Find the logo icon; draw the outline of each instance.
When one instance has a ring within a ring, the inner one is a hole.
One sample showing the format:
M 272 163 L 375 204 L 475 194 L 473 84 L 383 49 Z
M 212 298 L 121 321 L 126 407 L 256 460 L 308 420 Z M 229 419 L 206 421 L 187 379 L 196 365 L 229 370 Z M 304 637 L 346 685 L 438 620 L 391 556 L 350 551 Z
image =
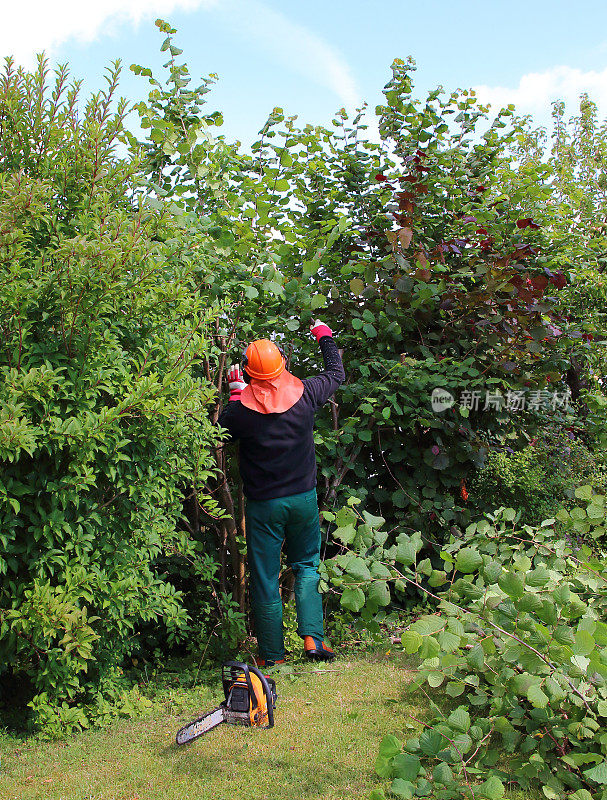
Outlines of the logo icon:
M 432 409 L 435 413 L 439 413 L 448 409 L 454 405 L 455 401 L 454 397 L 444 388 L 437 387 L 432 391 L 431 398 L 431 403 Z

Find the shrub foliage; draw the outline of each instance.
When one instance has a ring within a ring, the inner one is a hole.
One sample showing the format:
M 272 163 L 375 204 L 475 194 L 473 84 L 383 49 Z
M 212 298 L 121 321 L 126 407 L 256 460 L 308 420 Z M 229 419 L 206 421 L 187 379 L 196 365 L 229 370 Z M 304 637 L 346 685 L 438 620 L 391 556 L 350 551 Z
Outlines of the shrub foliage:
M 106 90 L 90 98 L 83 116 L 77 111 L 78 93 L 62 69 L 50 89 L 44 60 L 31 75 L 7 65 L 0 81 L 0 442 L 0 672 L 29 677 L 35 721 L 66 731 L 133 700 L 120 693 L 121 664 L 132 648 L 132 636 L 141 622 L 163 621 L 169 643 L 186 623 L 186 613 L 174 586 L 156 573 L 152 565 L 161 550 L 186 550 L 193 546 L 177 528 L 184 484 L 202 485 L 209 475 L 209 451 L 216 438 L 205 408 L 213 396 L 208 381 L 193 376 L 192 364 L 205 352 L 213 312 L 197 291 L 196 265 L 182 262 L 170 219 L 141 202 L 135 162 L 117 157 L 126 104 L 114 101 L 118 72 L 109 73 Z

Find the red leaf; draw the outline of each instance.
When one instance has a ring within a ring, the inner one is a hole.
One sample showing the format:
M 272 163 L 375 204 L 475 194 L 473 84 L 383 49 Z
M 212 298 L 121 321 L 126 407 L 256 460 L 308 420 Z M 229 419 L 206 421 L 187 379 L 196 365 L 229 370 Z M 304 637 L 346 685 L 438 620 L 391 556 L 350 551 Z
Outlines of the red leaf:
M 532 218 L 522 218 L 517 220 L 516 224 L 519 229 L 523 229 L 528 227 L 532 229 L 539 229 L 540 225 L 533 222 Z
M 387 181 L 388 179 L 386 176 L 380 173 L 375 175 L 375 179 L 380 182 Z
M 403 248 L 406 249 L 409 247 L 413 234 L 412 230 L 409 228 L 401 228 L 398 233 L 398 238 Z
M 548 278 L 544 275 L 536 275 L 531 278 L 531 283 L 534 289 L 542 293 L 548 285 Z
M 558 289 L 563 289 L 567 282 L 566 276 L 562 273 L 557 273 L 550 278 L 550 282 Z
M 424 252 L 425 251 L 420 250 L 417 254 L 417 259 L 423 268 L 427 267 L 428 263 L 429 263 Z

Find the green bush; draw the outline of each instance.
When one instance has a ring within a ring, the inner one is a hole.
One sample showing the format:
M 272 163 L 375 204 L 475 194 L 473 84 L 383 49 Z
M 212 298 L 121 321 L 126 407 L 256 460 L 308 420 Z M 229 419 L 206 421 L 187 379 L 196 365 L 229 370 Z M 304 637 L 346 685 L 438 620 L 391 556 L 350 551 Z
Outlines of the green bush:
M 382 610 L 389 608 L 394 593 L 409 585 L 427 597 L 427 606 L 406 628 L 401 639 L 404 652 L 417 655 L 421 663 L 410 690 L 422 689 L 431 702 L 432 715 L 422 719 L 412 717 L 406 724 L 413 731 L 402 738 L 388 736 L 381 743 L 375 769 L 381 778 L 392 780 L 389 794 L 404 798 L 433 796 L 439 800 L 502 800 L 506 784 L 518 784 L 524 791 L 541 789 L 549 800 L 605 800 L 607 792 L 607 739 L 602 723 L 607 714 L 607 574 L 604 557 L 596 557 L 594 549 L 563 537 L 552 518 L 535 527 L 521 524 L 514 508 L 501 509 L 449 537 L 434 564 L 423 551 L 422 535 L 400 533 L 390 546 L 388 534 L 381 533 L 382 520 L 365 515 L 361 525 L 349 508 L 340 511 L 336 536 L 343 544 L 341 553 L 323 565 L 324 587 L 340 596 L 342 605 L 376 625 Z M 570 511 L 562 521 L 591 527 L 590 536 L 605 534 L 605 497 L 584 486 L 576 493 L 587 507 L 583 515 Z M 373 800 L 386 798 L 383 789 L 373 791 Z
M 118 158 L 125 104 L 114 99 L 118 72 L 109 75 L 107 90 L 90 99 L 83 114 L 77 111 L 77 89 L 69 86 L 63 69 L 50 90 L 44 61 L 34 74 L 14 70 L 9 61 L 0 81 L 0 615 L 0 671 L 28 686 L 34 722 L 61 734 L 117 710 L 129 713 L 137 704 L 122 684 L 121 662 L 136 645 L 137 626 L 161 619 L 169 642 L 177 638 L 188 620 L 179 591 L 155 572 L 154 561 L 162 551 L 191 551 L 194 545 L 178 528 L 184 484 L 201 487 L 209 477 L 210 449 L 217 438 L 205 411 L 214 394 L 208 383 L 192 376 L 192 367 L 206 350 L 206 330 L 214 312 L 197 290 L 197 264 L 182 263 L 171 216 L 152 210 L 138 199 L 138 164 Z
M 470 489 L 470 500 L 482 513 L 500 505 L 515 507 L 521 511 L 521 520 L 528 524 L 538 524 L 543 520 L 554 516 L 563 505 L 567 505 L 572 500 L 576 486 L 588 483 L 599 489 L 605 487 L 604 454 L 592 452 L 585 443 L 568 432 L 547 428 L 540 431 L 528 446 L 519 451 L 490 451 L 484 465 L 471 482 Z
M 338 597 L 342 607 L 360 615 L 372 631 L 406 586 L 426 596 L 426 605 L 401 635 L 403 650 L 421 660 L 411 690 L 423 689 L 431 704 L 431 716 L 406 722 L 413 731 L 401 739 L 390 735 L 381 744 L 375 770 L 382 779 L 392 778 L 390 794 L 404 798 L 433 796 L 439 800 L 502 800 L 507 783 L 534 791 L 540 788 L 549 800 L 605 800 L 607 796 L 607 740 L 602 723 L 607 716 L 607 576 L 604 555 L 596 550 L 605 535 L 607 508 L 605 495 L 594 493 L 590 484 L 575 489 L 575 506 L 538 526 L 525 525 L 513 508 L 500 509 L 459 531 L 455 527 L 440 551 L 429 554 L 421 533 L 382 533 L 383 520 L 350 507 L 341 508 L 334 520 L 341 553 L 322 564 L 322 589 Z M 373 800 L 386 798 L 383 789 L 373 791 Z M 431 693 L 441 686 L 441 695 Z
M 401 639 L 406 653 L 417 653 L 421 659 L 420 671 L 410 689 L 442 687 L 459 705 L 449 713 L 433 701 L 434 717 L 420 723 L 415 720 L 416 734 L 405 741 L 384 742 L 376 768 L 382 776 L 394 778 L 393 787 L 399 798 L 430 792 L 442 800 L 478 797 L 493 800 L 503 797 L 505 783 L 516 783 L 524 790 L 541 788 L 546 798 L 604 799 L 607 795 L 607 740 L 602 723 L 607 713 L 607 626 L 604 621 L 607 598 L 607 575 L 603 558 L 597 560 L 587 546 L 574 551 L 554 528 L 554 519 L 535 526 L 519 525 L 514 509 L 501 509 L 451 538 L 442 551 L 446 584 L 433 594 L 439 604 L 405 630 Z M 415 581 L 415 562 L 404 579 Z

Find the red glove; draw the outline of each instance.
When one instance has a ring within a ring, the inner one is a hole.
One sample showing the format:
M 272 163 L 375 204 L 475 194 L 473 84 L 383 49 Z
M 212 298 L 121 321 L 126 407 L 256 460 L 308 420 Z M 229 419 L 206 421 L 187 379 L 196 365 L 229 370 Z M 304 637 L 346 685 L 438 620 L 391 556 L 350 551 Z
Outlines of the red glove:
M 238 400 L 242 391 L 247 386 L 243 379 L 242 373 L 239 365 L 233 363 L 227 371 L 227 379 L 230 392 L 229 401 Z
M 323 323 L 317 318 L 310 327 L 311 334 L 315 336 L 318 342 L 323 336 L 328 336 L 332 337 L 332 331 L 327 325 Z

